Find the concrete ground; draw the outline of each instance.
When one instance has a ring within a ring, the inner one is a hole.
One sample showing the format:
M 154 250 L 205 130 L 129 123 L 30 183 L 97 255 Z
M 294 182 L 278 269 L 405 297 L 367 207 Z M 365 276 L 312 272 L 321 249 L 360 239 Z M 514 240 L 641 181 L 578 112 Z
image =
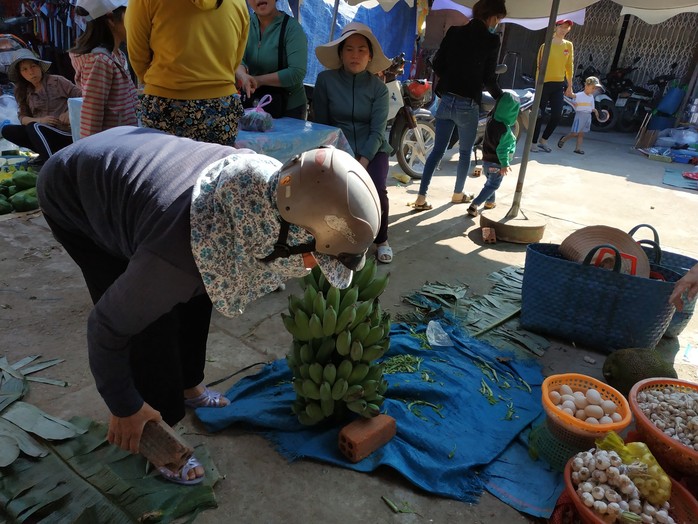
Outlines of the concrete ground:
M 468 523 L 525 522 L 530 519 L 486 493 L 476 506 L 427 494 L 387 468 L 367 475 L 304 459 L 289 465 L 264 438 L 236 427 L 210 436 L 190 413 L 183 423 L 189 442 L 206 444 L 224 478 L 216 487 L 219 509 L 204 511 L 196 520 L 201 523 L 244 522 L 256 523 L 365 522 L 464 522 Z M 40 374 L 69 381 L 69 388 L 32 384 L 27 400 L 56 416 L 68 418 L 78 414 L 106 422 L 108 413 L 95 389 L 86 359 L 85 320 L 91 305 L 77 267 L 57 245 L 39 213 L 5 218 L 0 224 L 0 315 L 1 351 L 12 363 L 28 353 L 67 359 Z M 559 243 L 571 232 L 586 225 L 605 224 L 627 230 L 640 223 L 651 223 L 659 232 L 663 248 L 698 259 L 698 239 L 695 226 L 698 192 L 662 185 L 665 164 L 649 160 L 632 150 L 633 135 L 590 133 L 585 143 L 586 156 L 573 154 L 571 144 L 563 150 L 531 154 L 523 191 L 522 210 L 542 214 L 547 221 L 543 242 Z M 393 314 L 409 310 L 400 297 L 430 281 L 467 282 L 474 293 L 486 293 L 491 287 L 486 275 L 503 267 L 524 264 L 525 245 L 505 243 L 482 244 L 477 221 L 467 217 L 464 205 L 450 205 L 456 161 L 446 159 L 434 178 L 428 195 L 434 209 L 416 214 L 406 204 L 415 198 L 419 181 L 404 185 L 390 178 L 390 241 L 395 253 L 394 262 L 379 269 L 392 275 L 381 304 Z M 214 313 L 206 380 L 216 380 L 250 364 L 284 357 L 291 339 L 278 316 L 287 306 L 287 293 L 300 291 L 298 282 L 290 282 L 286 292 L 269 295 L 250 306 L 242 317 L 230 320 Z M 541 360 L 545 374 L 577 371 L 599 377 L 604 355 L 555 342 Z M 679 339 L 661 342 L 664 352 L 676 358 L 681 377 L 697 381 L 696 367 L 681 360 L 687 347 L 693 346 L 692 361 L 698 364 L 698 321 L 694 318 Z M 500 206 L 510 207 L 519 171 L 516 167 L 496 194 Z M 383 495 L 399 503 L 406 502 L 420 514 L 395 514 L 380 500 Z M 480 191 L 484 177 L 467 179 L 466 191 Z M 218 386 L 227 390 L 239 376 Z M 596 358 L 596 365 L 585 363 L 583 356 Z M 515 163 L 520 163 L 522 139 Z

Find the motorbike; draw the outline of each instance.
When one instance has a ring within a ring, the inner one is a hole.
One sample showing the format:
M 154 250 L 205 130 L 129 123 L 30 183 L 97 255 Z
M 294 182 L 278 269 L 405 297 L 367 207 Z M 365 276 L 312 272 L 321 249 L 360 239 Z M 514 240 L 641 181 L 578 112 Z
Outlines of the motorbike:
M 619 94 L 616 102 L 616 106 L 619 110 L 616 126 L 619 131 L 624 132 L 630 132 L 635 131 L 640 128 L 645 119 L 651 114 L 659 101 L 662 97 L 669 82 L 678 78 L 674 71 L 678 65 L 675 61 L 670 67 L 670 73 L 659 75 L 650 80 L 646 85 L 651 87 L 639 86 L 631 86 Z M 656 93 L 652 90 L 652 86 L 656 89 Z
M 635 64 L 637 64 L 640 60 L 639 56 L 633 60 L 631 65 L 623 67 L 615 67 L 608 72 L 602 80 L 603 84 L 607 91 L 607 93 L 614 101 L 618 99 L 619 94 L 633 87 L 633 82 L 628 76 L 634 71 L 638 69 Z M 592 59 L 590 54 L 590 63 Z
M 435 132 L 435 119 L 434 115 L 438 97 L 434 96 L 432 101 L 426 102 L 422 100 L 419 108 L 410 110 L 414 120 L 414 127 L 406 126 L 399 131 L 395 124 L 391 129 L 390 143 L 396 153 L 398 162 L 403 171 L 413 179 L 421 179 L 426 161 L 434 146 Z M 535 90 L 530 88 L 523 89 L 504 89 L 518 97 L 521 105 L 519 115 L 513 129 L 514 133 L 518 140 L 521 135 L 521 129 L 526 129 L 528 125 L 530 110 L 534 100 Z M 477 160 L 477 153 L 481 148 L 488 116 L 494 108 L 495 100 L 487 91 L 483 91 L 480 108 L 476 138 L 473 149 L 476 164 Z M 458 144 L 457 127 L 449 142 L 448 150 L 454 148 Z M 507 68 L 506 64 L 499 64 L 496 70 L 497 74 L 502 74 L 506 72 Z M 408 100 L 404 104 L 411 104 Z

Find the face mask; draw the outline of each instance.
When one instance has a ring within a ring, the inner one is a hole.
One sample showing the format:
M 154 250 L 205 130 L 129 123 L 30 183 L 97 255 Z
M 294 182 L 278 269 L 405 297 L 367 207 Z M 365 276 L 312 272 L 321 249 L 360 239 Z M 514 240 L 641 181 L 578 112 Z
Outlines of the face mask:
M 493 26 L 495 27 L 489 27 L 488 30 L 491 34 L 495 34 L 496 33 L 497 25 Z

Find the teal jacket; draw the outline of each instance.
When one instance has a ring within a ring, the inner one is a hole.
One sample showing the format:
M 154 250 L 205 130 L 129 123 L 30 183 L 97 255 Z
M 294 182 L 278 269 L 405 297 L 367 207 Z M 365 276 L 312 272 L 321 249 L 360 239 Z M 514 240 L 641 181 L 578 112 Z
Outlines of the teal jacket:
M 280 32 L 284 14 L 277 16 L 261 35 L 257 14 L 252 13 L 250 17 L 250 27 L 247 43 L 243 58 L 243 63 L 248 69 L 249 73 L 253 76 L 277 72 L 282 86 L 288 89 L 289 95 L 287 109 L 294 109 L 307 103 L 303 82 L 307 67 L 308 47 L 306 34 L 299 23 L 291 16 L 286 27 L 284 40 L 285 52 L 285 68 L 278 70 L 278 47 Z
M 387 87 L 377 76 L 367 71 L 354 75 L 341 68 L 334 70 L 327 70 L 320 73 L 317 78 L 314 90 L 312 103 L 314 116 L 314 121 L 342 129 L 356 157 L 363 156 L 371 161 L 378 152 L 392 153 L 392 149 L 385 139 L 389 99 Z
M 483 161 L 495 163 L 503 167 L 508 167 L 516 149 L 516 137 L 512 131 L 512 127 L 518 118 L 520 105 L 517 99 L 508 92 L 504 92 L 497 101 L 494 110 L 493 115 L 489 118 L 486 126 L 482 149 L 483 153 Z

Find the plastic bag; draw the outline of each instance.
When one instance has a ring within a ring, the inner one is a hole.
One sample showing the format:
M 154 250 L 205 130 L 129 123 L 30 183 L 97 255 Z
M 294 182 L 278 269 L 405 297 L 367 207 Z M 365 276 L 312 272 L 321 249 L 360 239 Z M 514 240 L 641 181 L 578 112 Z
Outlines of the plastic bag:
M 272 97 L 269 95 L 265 95 L 258 103 L 255 107 L 251 108 L 245 110 L 243 115 L 240 120 L 240 125 L 243 130 L 263 132 L 270 130 L 273 126 L 273 117 L 262 108 L 267 105 L 272 101 Z
M 616 452 L 620 457 L 624 465 L 628 466 L 627 476 L 632 480 L 643 498 L 656 506 L 660 506 L 669 500 L 671 496 L 671 480 L 658 463 L 647 446 L 644 442 L 631 442 L 626 444 L 616 432 L 609 432 L 603 439 L 596 441 L 597 448 Z
M 432 346 L 452 346 L 454 345 L 449 335 L 445 331 L 439 322 L 435 320 L 430 320 L 427 326 L 426 333 L 428 342 Z
M 19 111 L 18 105 L 13 95 L 2 95 L 0 98 L 0 122 L 5 122 L 6 120 L 8 124 L 16 125 L 20 123 L 18 115 Z

